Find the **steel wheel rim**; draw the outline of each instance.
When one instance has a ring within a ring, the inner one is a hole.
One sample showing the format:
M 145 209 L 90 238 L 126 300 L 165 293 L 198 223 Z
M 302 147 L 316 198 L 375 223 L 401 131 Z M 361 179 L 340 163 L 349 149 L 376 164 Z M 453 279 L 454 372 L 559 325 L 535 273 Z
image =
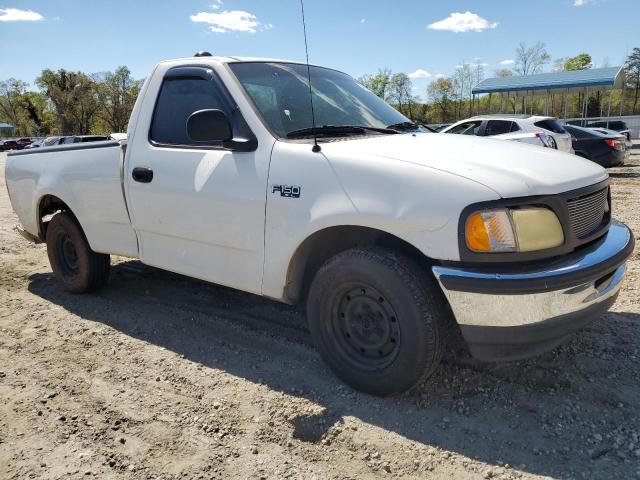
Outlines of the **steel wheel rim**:
M 361 284 L 347 287 L 338 294 L 331 325 L 340 356 L 351 366 L 361 370 L 382 370 L 394 361 L 400 348 L 401 338 L 400 326 L 396 312 L 392 305 L 384 295 L 375 288 L 368 285 Z
M 77 274 L 79 269 L 78 263 L 79 264 L 77 251 L 72 240 L 68 234 L 64 233 L 59 238 L 57 243 L 58 257 L 60 260 L 61 268 L 65 276 L 73 276 Z

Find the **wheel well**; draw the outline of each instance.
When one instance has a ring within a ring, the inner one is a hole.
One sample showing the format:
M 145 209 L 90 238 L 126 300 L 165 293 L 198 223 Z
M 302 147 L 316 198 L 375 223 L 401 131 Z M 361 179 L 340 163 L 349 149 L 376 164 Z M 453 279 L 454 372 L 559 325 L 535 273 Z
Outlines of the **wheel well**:
M 45 195 L 40 200 L 38 208 L 38 217 L 39 237 L 41 241 L 46 241 L 46 230 L 49 222 L 55 213 L 61 211 L 70 212 L 73 216 L 73 213 L 66 203 L 59 198 L 53 195 Z
M 433 262 L 413 245 L 389 233 L 372 228 L 357 226 L 335 226 L 318 231 L 307 238 L 298 248 L 290 261 L 284 295 L 285 301 L 292 304 L 298 303 L 306 294 L 313 278 L 318 270 L 327 260 L 341 252 L 355 247 L 370 246 L 380 246 L 394 250 L 411 258 L 422 265 L 429 265 Z

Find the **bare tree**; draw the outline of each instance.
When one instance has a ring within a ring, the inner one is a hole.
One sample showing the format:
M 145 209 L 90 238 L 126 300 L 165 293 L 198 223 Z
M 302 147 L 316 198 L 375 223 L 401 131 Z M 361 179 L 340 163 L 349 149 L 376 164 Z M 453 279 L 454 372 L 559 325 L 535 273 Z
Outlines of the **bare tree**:
M 539 42 L 528 48 L 525 43 L 521 42 L 516 50 L 516 64 L 514 70 L 520 75 L 529 75 L 539 73 L 541 72 L 544 65 L 550 61 L 550 55 L 546 50 L 545 43 Z
M 555 59 L 553 63 L 553 71 L 556 72 L 560 72 L 565 70 L 565 64 L 569 57 L 561 57 L 556 59 Z
M 462 113 L 462 109 L 464 102 L 470 100 L 475 76 L 470 64 L 464 62 L 457 66 L 452 77 L 457 101 L 456 119 L 458 119 Z

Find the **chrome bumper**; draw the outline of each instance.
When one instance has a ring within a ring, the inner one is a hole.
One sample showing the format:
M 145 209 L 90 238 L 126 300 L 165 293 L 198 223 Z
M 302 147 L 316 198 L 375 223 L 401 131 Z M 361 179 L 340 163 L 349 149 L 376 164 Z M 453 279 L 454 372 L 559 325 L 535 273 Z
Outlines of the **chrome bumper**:
M 491 272 L 485 268 L 461 268 L 445 266 L 434 266 L 433 271 L 448 301 L 472 354 L 479 358 L 491 360 L 524 358 L 541 352 L 558 344 L 567 335 L 606 311 L 614 303 L 626 270 L 625 261 L 634 249 L 634 239 L 630 230 L 622 223 L 614 222 L 604 237 L 588 247 L 582 250 L 534 267 L 508 270 L 495 268 Z

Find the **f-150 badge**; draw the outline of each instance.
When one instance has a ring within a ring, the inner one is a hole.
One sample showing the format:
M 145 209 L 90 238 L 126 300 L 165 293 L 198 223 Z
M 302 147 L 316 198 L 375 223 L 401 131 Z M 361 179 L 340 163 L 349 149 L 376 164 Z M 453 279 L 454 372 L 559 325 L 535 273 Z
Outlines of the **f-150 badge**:
M 272 193 L 280 192 L 281 197 L 295 198 L 299 198 L 301 193 L 301 187 L 292 185 L 272 185 Z

